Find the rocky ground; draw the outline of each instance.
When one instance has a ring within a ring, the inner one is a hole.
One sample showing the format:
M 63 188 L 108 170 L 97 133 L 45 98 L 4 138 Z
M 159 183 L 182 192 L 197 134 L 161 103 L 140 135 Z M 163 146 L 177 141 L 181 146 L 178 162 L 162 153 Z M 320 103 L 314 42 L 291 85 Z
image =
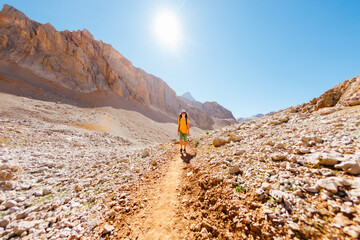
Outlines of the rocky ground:
M 188 156 L 179 156 L 177 143 L 173 143 L 166 152 L 165 163 L 154 166 L 152 170 L 144 174 L 142 180 L 131 185 L 133 190 L 128 192 L 125 199 L 118 195 L 106 204 L 110 209 L 103 212 L 105 222 L 99 225 L 93 239 L 102 237 L 108 239 L 291 239 L 358 239 L 360 234 L 360 176 L 360 106 L 344 108 L 325 108 L 313 113 L 297 113 L 291 108 L 250 122 L 231 126 L 211 133 L 192 142 L 193 148 Z M 130 207 L 124 210 L 125 204 Z M 158 216 L 168 216 L 163 219 Z
M 44 118 L 13 118 L 6 112 L 1 116 L 0 133 L 0 237 L 6 239 L 209 239 L 358 239 L 360 235 L 360 165 L 360 106 L 323 108 L 313 113 L 302 113 L 290 108 L 249 122 L 230 126 L 199 136 L 192 136 L 187 155 L 179 155 L 177 142 L 155 145 L 145 148 L 127 139 L 104 132 L 100 129 L 48 121 Z
M 29 120 L 18 121 L 1 119 L 0 157 L 1 161 L 0 170 L 0 207 L 1 211 L 0 234 L 3 238 L 19 236 L 29 239 L 58 239 L 72 237 L 80 237 L 85 232 L 99 224 L 99 210 L 104 208 L 103 203 L 107 197 L 118 183 L 137 179 L 139 173 L 147 168 L 151 164 L 144 164 L 148 161 L 141 158 L 142 150 L 132 148 L 128 142 L 119 137 L 115 137 L 106 133 L 88 131 L 79 129 L 75 131 L 69 127 L 49 124 L 41 124 L 35 121 Z M 152 150 L 145 150 L 143 154 L 147 155 Z
M 143 172 L 152 168 L 151 161 L 148 155 L 157 156 L 154 152 L 162 153 L 164 146 L 148 145 L 153 130 L 137 126 L 142 124 L 141 118 L 148 124 L 148 128 L 154 128 L 154 123 L 143 116 L 136 118 L 139 114 L 128 111 L 105 108 L 91 108 L 87 109 L 65 104 L 35 100 L 1 93 L 0 113 L 0 239 L 14 238 L 33 239 L 64 239 L 73 238 L 77 239 L 90 237 L 93 229 L 102 222 L 101 210 L 106 209 L 106 198 L 116 189 L 119 184 L 124 187 L 131 182 L 137 182 Z M 155 142 L 169 139 L 170 129 L 176 128 L 176 124 L 163 123 L 158 126 L 159 136 L 152 137 Z M 116 135 L 131 132 L 126 138 Z M 143 131 L 149 131 L 145 136 Z

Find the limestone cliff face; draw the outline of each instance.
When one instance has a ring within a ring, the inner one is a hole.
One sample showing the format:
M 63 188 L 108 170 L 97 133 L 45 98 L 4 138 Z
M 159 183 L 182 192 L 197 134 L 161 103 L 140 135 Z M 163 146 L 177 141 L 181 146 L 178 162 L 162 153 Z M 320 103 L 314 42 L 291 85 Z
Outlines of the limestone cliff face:
M 161 79 L 133 66 L 131 62 L 124 57 L 110 45 L 97 40 L 85 29 L 81 31 L 58 31 L 50 24 L 41 24 L 31 20 L 21 12 L 14 8 L 5 4 L 0 14 L 0 60 L 10 61 L 25 69 L 29 70 L 38 76 L 69 89 L 75 90 L 84 93 L 89 93 L 99 90 L 110 90 L 115 92 L 124 99 L 167 114 L 175 119 L 182 108 L 188 109 L 191 116 L 194 120 L 196 125 L 202 128 L 210 128 L 214 122 L 206 112 L 195 109 L 182 101 L 170 87 Z

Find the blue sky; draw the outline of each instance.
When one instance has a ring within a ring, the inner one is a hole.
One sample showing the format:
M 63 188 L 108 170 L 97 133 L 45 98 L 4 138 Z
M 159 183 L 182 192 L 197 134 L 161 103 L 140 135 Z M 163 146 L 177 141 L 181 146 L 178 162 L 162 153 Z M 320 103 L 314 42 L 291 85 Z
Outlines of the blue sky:
M 75 30 L 87 28 L 96 38 L 110 44 L 133 63 L 133 65 L 161 78 L 180 95 L 188 91 L 199 101 L 215 101 L 232 111 L 235 117 L 243 117 L 278 110 L 307 102 L 339 83 L 360 74 L 360 1 L 356 0 L 271 0 L 193 0 L 189 1 L 153 0 L 133 0 L 129 1 L 111 0 L 98 1 L 92 0 L 40 0 L 34 1 L 20 0 L 0 1 L 1 5 L 7 3 L 22 11 L 29 17 L 41 23 L 50 23 L 58 30 Z M 155 35 L 153 28 L 155 16 L 163 9 L 174 12 L 178 18 L 182 29 L 182 37 L 176 50 L 164 46 Z

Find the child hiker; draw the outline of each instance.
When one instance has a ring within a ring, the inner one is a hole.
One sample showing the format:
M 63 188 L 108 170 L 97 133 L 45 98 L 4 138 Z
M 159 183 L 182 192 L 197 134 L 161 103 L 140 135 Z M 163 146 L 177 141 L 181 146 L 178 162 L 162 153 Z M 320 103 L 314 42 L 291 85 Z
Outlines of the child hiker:
M 177 133 L 180 138 L 180 153 L 184 152 L 185 153 L 186 153 L 187 137 L 188 136 L 190 136 L 189 127 L 189 123 L 188 116 L 185 110 L 182 110 L 182 111 L 179 116 L 178 125 L 178 133 Z M 184 149 L 183 147 L 184 144 Z

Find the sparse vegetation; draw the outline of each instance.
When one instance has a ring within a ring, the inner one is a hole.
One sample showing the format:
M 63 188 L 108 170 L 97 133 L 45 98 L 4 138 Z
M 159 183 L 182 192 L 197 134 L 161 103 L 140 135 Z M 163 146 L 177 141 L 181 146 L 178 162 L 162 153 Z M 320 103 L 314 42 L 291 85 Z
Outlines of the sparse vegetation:
M 194 144 L 196 148 L 199 144 L 201 142 L 199 140 L 195 140 L 195 143 Z
M 205 132 L 207 135 L 211 132 L 209 130 L 205 130 Z
M 240 185 L 238 185 L 235 187 L 235 191 L 239 193 L 246 193 L 247 189 L 248 188 Z

